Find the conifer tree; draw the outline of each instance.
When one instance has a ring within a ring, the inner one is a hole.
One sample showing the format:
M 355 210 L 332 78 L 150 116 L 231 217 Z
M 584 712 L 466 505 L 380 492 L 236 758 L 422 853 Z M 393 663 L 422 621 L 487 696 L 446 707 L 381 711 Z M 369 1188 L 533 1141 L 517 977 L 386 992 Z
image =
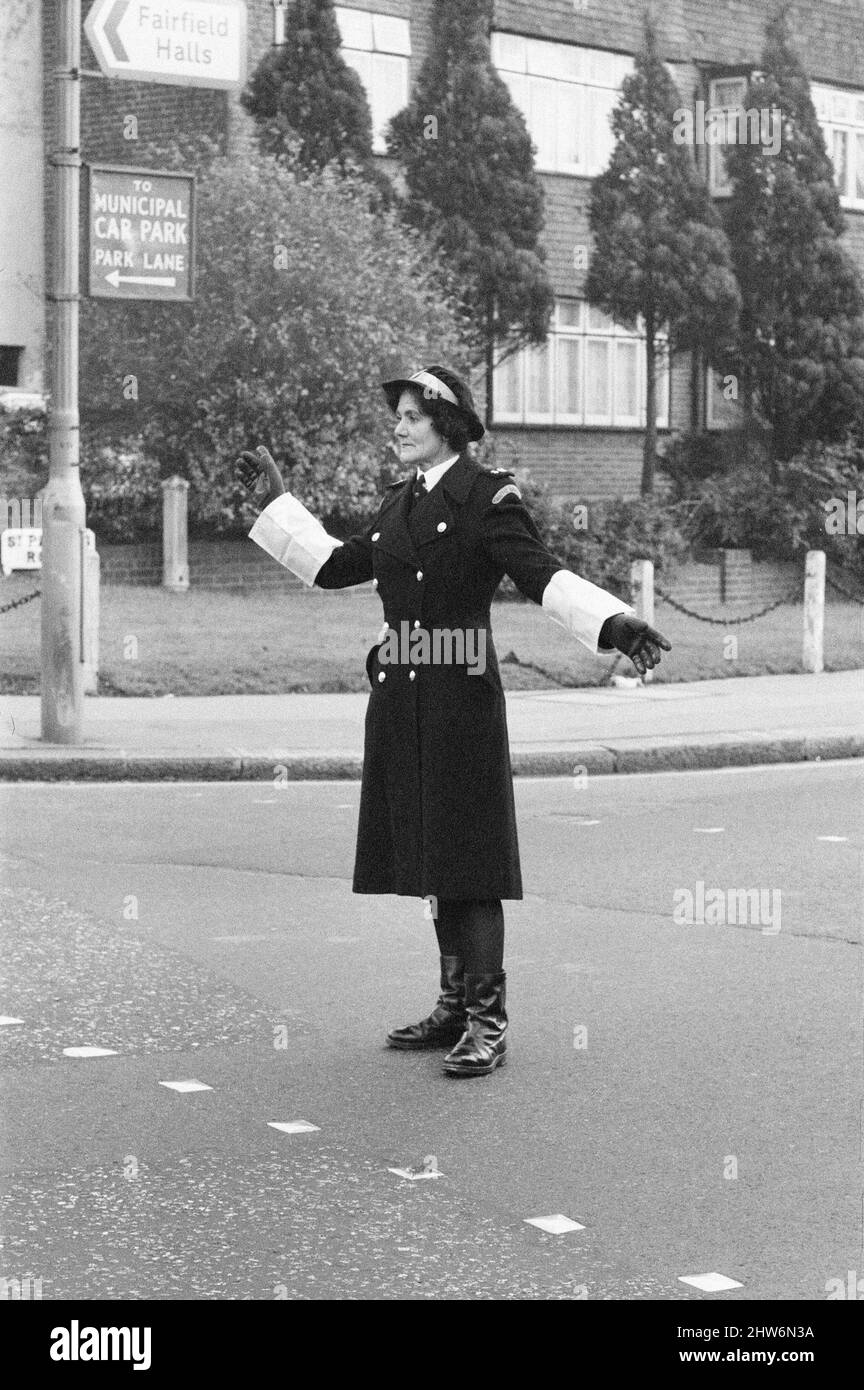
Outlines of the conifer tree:
M 760 70 L 749 83 L 746 109 L 769 114 L 759 122 L 766 134 L 771 119 L 781 121 L 779 143 L 748 143 L 740 139 L 726 148 L 726 167 L 733 188 L 724 213 L 742 299 L 742 313 L 728 368 L 738 376 L 742 402 L 750 415 L 770 429 L 772 470 L 811 440 L 837 441 L 851 424 L 861 422 L 864 409 L 864 301 L 860 278 L 840 240 L 845 225 L 831 163 L 810 94 L 808 78 L 791 40 L 784 9 L 769 20 Z
M 646 14 L 643 42 L 632 73 L 624 80 L 621 100 L 611 116 L 616 140 L 608 167 L 593 181 L 589 220 L 594 242 L 585 289 L 587 299 L 622 324 L 645 326 L 646 412 L 641 488 L 644 495 L 652 492 L 656 465 L 657 376 L 662 332 L 668 334 L 669 357 L 687 349 L 701 349 L 709 361 L 719 362 L 734 327 L 739 301 L 727 240 L 707 189 L 698 172 L 686 134 L 681 97 L 659 55 L 653 21 Z
M 391 121 L 387 148 L 403 166 L 407 193 L 404 209 L 406 220 L 431 235 L 444 257 L 471 325 L 478 360 L 485 361 L 487 421 L 491 421 L 492 364 L 519 347 L 545 341 L 554 298 L 539 241 L 543 225 L 543 188 L 534 168 L 532 144 L 522 117 L 491 60 L 489 42 L 493 0 L 437 0 L 433 13 L 432 48 L 418 76 L 411 103 Z
M 334 161 L 343 169 L 350 166 L 370 173 L 373 159 L 371 113 L 361 79 L 340 52 L 340 37 L 332 0 L 294 0 L 286 14 L 284 43 L 266 52 L 240 100 L 257 122 L 259 143 L 267 153 L 279 155 L 293 148 L 301 165 L 314 171 Z

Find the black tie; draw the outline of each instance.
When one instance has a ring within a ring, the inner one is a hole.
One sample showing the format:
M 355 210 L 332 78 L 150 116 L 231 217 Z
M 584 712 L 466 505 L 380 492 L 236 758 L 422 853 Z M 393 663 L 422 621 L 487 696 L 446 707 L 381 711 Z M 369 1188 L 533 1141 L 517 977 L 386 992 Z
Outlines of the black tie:
M 425 476 L 420 476 L 415 482 L 412 488 L 412 498 L 410 510 L 414 508 L 421 498 L 426 495 L 428 490 L 426 485 Z

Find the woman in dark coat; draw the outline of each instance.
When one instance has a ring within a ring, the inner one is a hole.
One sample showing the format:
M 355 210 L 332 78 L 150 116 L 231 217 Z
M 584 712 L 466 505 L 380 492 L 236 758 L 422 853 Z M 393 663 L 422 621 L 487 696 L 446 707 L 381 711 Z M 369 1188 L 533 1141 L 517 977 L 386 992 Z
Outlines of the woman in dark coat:
M 668 642 L 612 595 L 571 573 L 547 550 L 509 472 L 480 469 L 467 450 L 484 432 L 468 387 L 456 374 L 438 365 L 382 385 L 396 418 L 395 443 L 411 473 L 386 491 L 373 521 L 344 544 L 329 536 L 298 499 L 286 492 L 278 468 L 264 447 L 237 460 L 239 477 L 261 499 L 262 511 L 249 536 L 307 584 L 337 589 L 371 581 L 382 601 L 386 623 L 365 662 L 370 686 L 353 892 L 431 897 L 441 958 L 441 994 L 431 1015 L 416 1025 L 392 1030 L 387 1043 L 401 1050 L 448 1046 L 444 1070 L 453 1075 L 486 1075 L 506 1059 L 503 899 L 523 898 L 504 698 L 491 631 L 490 605 L 504 574 L 592 651 L 619 649 L 629 655 L 640 674 L 657 663 Z

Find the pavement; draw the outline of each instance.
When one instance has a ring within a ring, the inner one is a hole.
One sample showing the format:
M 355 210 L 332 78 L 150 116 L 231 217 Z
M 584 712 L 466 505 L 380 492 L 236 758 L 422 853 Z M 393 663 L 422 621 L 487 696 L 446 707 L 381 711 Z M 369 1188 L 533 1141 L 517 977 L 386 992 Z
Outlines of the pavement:
M 689 683 L 507 693 L 507 708 L 514 773 L 520 777 L 652 772 L 864 757 L 864 669 L 828 673 L 734 678 Z M 0 698 L 0 780 L 305 780 L 357 780 L 361 773 L 366 694 L 290 694 L 136 698 L 94 697 L 85 700 L 85 741 L 76 747 L 43 743 L 40 738 L 40 704 L 38 696 L 7 696 Z

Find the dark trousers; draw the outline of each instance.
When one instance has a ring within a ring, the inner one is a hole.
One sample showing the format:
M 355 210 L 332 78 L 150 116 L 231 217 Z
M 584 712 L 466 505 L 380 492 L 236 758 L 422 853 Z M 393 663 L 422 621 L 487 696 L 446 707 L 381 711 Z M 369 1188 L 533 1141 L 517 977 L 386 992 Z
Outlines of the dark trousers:
M 457 956 L 464 962 L 465 974 L 483 974 L 500 972 L 503 968 L 504 922 L 501 899 L 449 900 L 438 898 L 437 907 L 436 931 L 441 955 Z

